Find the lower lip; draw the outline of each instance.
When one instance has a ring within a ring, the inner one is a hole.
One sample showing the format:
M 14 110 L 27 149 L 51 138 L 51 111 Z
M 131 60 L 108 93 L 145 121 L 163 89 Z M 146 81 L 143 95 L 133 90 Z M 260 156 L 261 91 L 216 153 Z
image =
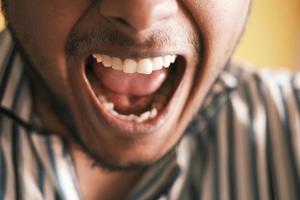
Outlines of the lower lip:
M 177 101 L 176 100 L 180 94 L 183 87 L 183 78 L 185 75 L 187 70 L 184 69 L 180 76 L 178 81 L 176 90 L 173 93 L 166 106 L 159 111 L 158 115 L 154 118 L 141 123 L 139 123 L 132 121 L 126 121 L 119 119 L 114 116 L 108 111 L 107 111 L 99 101 L 91 86 L 86 74 L 86 63 L 82 70 L 83 76 L 88 94 L 89 99 L 96 112 L 96 115 L 103 119 L 108 125 L 118 132 L 121 132 L 123 136 L 130 136 L 128 137 L 136 136 L 140 136 L 147 135 L 156 131 L 170 119 L 172 115 L 172 111 L 176 108 Z M 183 59 L 177 63 L 185 66 Z

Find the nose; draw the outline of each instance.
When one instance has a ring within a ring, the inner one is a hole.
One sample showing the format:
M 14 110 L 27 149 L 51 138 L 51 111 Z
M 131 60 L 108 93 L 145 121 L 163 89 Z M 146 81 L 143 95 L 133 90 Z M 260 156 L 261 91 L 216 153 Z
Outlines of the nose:
M 155 25 L 159 24 L 164 20 L 169 18 L 173 16 L 177 13 L 178 9 L 178 4 L 176 0 L 101 0 L 100 3 L 100 14 L 108 19 L 118 26 L 122 26 L 127 28 L 138 32 L 144 30 L 149 29 Z

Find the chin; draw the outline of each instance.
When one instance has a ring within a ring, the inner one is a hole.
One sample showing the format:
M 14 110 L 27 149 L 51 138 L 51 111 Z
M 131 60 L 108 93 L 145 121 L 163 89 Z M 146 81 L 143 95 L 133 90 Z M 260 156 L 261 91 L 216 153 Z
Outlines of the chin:
M 91 148 L 84 146 L 80 148 L 80 151 L 84 152 L 92 163 L 92 167 L 99 167 L 102 169 L 109 171 L 132 171 L 143 170 L 163 162 L 166 162 L 174 156 L 177 143 L 174 144 L 164 145 L 165 148 L 159 147 L 155 144 L 143 145 L 142 146 L 138 145 L 132 146 L 126 149 L 118 148 L 104 149 L 102 148 L 97 151 L 91 150 Z M 153 148 L 147 148 L 147 146 L 151 146 Z M 154 147 L 157 146 L 157 148 Z

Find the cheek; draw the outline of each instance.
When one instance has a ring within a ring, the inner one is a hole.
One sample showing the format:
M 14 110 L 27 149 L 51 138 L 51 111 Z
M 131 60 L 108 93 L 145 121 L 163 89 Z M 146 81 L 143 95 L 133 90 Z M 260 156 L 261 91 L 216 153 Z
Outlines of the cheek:
M 64 92 L 58 91 L 60 87 L 62 91 L 67 89 L 67 65 L 65 51 L 65 47 L 68 36 L 71 31 L 85 11 L 91 4 L 89 0 L 53 0 L 49 1 L 31 0 L 15 0 L 10 2 L 8 12 L 8 16 L 10 25 L 14 30 L 30 60 L 41 74 L 51 88 L 59 94 Z
M 17 29 L 18 33 L 26 35 L 26 39 L 30 39 L 37 44 L 42 44 L 38 47 L 42 49 L 46 47 L 52 49 L 63 51 L 66 39 L 72 28 L 83 13 L 85 9 L 89 6 L 89 1 L 83 0 L 53 0 L 49 1 L 29 0 L 25 1 L 21 0 L 15 0 L 10 3 L 9 10 L 9 14 L 10 20 L 13 26 Z
M 184 3 L 190 13 L 198 26 L 202 36 L 202 40 L 204 48 L 203 63 L 204 68 L 203 75 L 203 82 L 212 82 L 231 56 L 243 31 L 248 14 L 250 0 L 220 0 L 216 1 L 212 0 L 188 0 Z
M 220 51 L 220 49 L 226 52 L 230 52 L 234 48 L 239 37 L 243 29 L 245 22 L 247 18 L 250 0 L 220 0 L 216 1 L 198 0 L 186 0 L 186 6 L 190 12 L 200 29 L 204 38 L 203 39 L 208 51 Z

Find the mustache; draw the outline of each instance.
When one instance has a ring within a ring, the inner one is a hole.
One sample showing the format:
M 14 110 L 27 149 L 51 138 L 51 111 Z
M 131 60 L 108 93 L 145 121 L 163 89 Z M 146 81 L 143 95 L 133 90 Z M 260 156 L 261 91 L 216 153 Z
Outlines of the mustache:
M 94 48 L 96 49 L 100 47 L 118 47 L 124 49 L 128 48 L 133 49 L 159 49 L 164 47 L 177 48 L 183 45 L 189 45 L 193 47 L 199 53 L 201 46 L 199 36 L 194 33 L 183 33 L 183 31 L 176 31 L 168 29 L 154 31 L 150 31 L 142 40 L 138 40 L 123 33 L 114 29 L 108 28 L 100 28 L 94 28 L 88 31 L 83 32 L 81 31 L 72 31 L 68 38 L 66 48 L 66 53 L 72 56 L 75 56 Z

